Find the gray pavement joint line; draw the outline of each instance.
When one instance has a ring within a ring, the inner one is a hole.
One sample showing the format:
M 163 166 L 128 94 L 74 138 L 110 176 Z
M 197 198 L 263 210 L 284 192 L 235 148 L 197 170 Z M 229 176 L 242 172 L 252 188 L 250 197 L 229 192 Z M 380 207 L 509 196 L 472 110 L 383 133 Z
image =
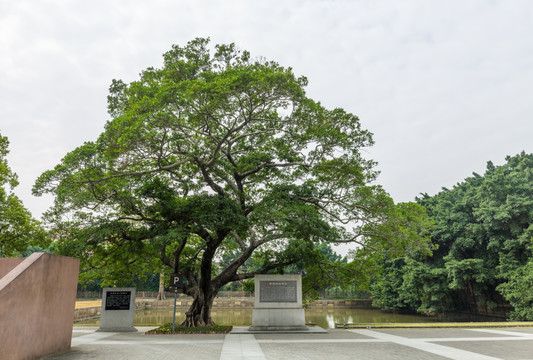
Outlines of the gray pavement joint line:
M 180 340 L 166 339 L 138 340 L 102 340 L 97 342 L 98 345 L 123 345 L 127 346 L 144 345 L 191 345 L 214 344 L 223 344 L 223 340 Z
M 378 339 L 293 339 L 289 340 L 275 339 L 262 339 L 257 341 L 260 343 L 332 343 L 362 343 L 383 342 L 387 342 L 390 340 Z M 510 341 L 533 340 L 533 338 L 527 337 L 522 337 L 496 336 L 494 337 L 480 337 L 442 338 L 416 338 L 417 341 L 424 342 L 462 342 L 485 341 Z
M 92 333 L 87 335 L 83 335 L 73 338 L 72 337 L 71 346 L 73 347 L 82 344 L 87 344 L 96 342 L 115 335 L 119 333 L 113 332 L 94 332 Z
M 266 360 L 265 356 L 254 335 L 248 334 L 227 334 L 224 341 L 219 360 Z
M 285 343 L 379 343 L 388 342 L 388 340 L 376 339 L 261 339 L 256 341 L 259 343 L 269 343 L 273 344 L 278 343 L 282 344 Z
M 451 359 L 460 360 L 464 359 L 475 360 L 501 360 L 501 359 L 480 354 L 469 351 L 454 348 L 437 344 L 425 342 L 415 338 L 407 338 L 370 330 L 348 330 L 348 331 L 366 336 L 386 340 L 401 345 L 413 348 Z
M 434 342 L 438 343 L 439 342 L 482 342 L 503 341 L 512 341 L 533 340 L 533 338 L 527 337 L 521 337 L 517 336 L 513 337 L 507 336 L 495 336 L 493 337 L 472 337 L 450 338 L 418 338 L 415 340 L 423 342 Z
M 533 334 L 529 333 L 518 332 L 502 330 L 492 329 L 466 329 L 466 330 L 478 332 L 488 333 L 502 335 L 510 336 L 514 337 L 527 338 L 533 340 Z
M 93 333 L 96 331 L 93 329 L 74 329 L 73 331 L 73 335 L 75 333 Z

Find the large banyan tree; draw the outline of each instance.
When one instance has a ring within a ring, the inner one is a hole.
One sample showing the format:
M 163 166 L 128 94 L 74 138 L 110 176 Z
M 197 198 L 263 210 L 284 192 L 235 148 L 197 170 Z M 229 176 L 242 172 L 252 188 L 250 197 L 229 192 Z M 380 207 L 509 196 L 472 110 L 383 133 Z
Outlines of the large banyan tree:
M 97 141 L 86 143 L 66 155 L 58 166 L 40 175 L 34 187 L 34 194 L 52 193 L 55 197 L 54 205 L 45 215 L 57 233 L 57 247 L 64 254 L 82 257 L 83 267 L 106 269 L 108 276 L 159 259 L 169 272 L 182 274 L 187 281 L 182 290 L 194 298 L 183 325 L 192 326 L 213 324 L 210 313 L 213 299 L 223 285 L 309 259 L 315 243 L 357 243 L 367 249 L 385 249 L 390 246 L 402 247 L 410 236 L 396 232 L 404 225 L 391 221 L 394 205 L 388 195 L 375 183 L 374 162 L 363 157 L 361 151 L 372 144 L 371 133 L 362 129 L 358 117 L 341 109 L 329 110 L 306 96 L 307 78 L 295 76 L 292 70 L 270 61 L 252 59 L 248 52 L 239 50 L 233 45 L 217 45 L 210 52 L 208 39 L 195 39 L 183 47 L 175 46 L 165 54 L 163 68 L 149 68 L 140 74 L 140 80 L 129 83 L 113 80 L 108 98 L 110 119 Z M 254 266 L 243 266 L 253 255 Z M 226 260 L 223 267 L 217 262 L 223 255 Z

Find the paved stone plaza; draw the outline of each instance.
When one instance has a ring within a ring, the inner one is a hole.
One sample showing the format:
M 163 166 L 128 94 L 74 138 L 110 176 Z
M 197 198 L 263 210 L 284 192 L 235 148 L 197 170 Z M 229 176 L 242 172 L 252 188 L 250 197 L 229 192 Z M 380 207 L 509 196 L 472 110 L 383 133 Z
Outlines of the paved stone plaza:
M 467 360 L 512 359 L 533 359 L 533 328 L 473 329 L 357 329 L 350 330 L 338 329 L 329 329 L 328 333 L 292 334 L 254 334 L 202 335 L 143 335 L 149 328 L 138 327 L 139 333 L 108 333 L 96 332 L 96 328 L 84 328 L 76 327 L 73 332 L 72 347 L 70 351 L 45 358 L 47 359 L 150 359 L 163 358 L 167 359 L 222 360 L 286 360 L 363 359 L 367 360 L 404 359 L 463 359 Z

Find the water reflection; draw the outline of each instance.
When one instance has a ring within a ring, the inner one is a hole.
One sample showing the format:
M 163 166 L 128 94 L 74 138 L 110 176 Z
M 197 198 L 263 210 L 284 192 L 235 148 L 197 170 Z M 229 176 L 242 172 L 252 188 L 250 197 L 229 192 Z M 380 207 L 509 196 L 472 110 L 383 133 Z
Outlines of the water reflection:
M 375 309 L 306 309 L 306 321 L 310 323 L 315 323 L 324 328 L 334 328 L 336 322 L 342 324 L 349 323 L 403 323 L 426 322 L 436 322 L 437 318 L 418 315 L 395 314 Z
M 325 328 L 334 328 L 335 323 L 391 323 L 436 322 L 437 318 L 418 315 L 414 315 L 394 314 L 375 309 L 347 309 L 338 308 L 334 309 L 305 309 L 306 323 L 313 323 Z M 252 319 L 252 309 L 213 309 L 212 314 L 213 320 L 218 324 L 225 324 L 239 326 L 251 325 Z M 135 312 L 134 324 L 137 326 L 146 325 L 160 325 L 166 323 L 172 322 L 173 312 L 173 308 L 165 308 L 163 309 L 148 309 Z M 177 309 L 176 314 L 176 322 L 179 323 L 185 319 L 185 315 L 186 309 Z M 89 325 L 99 325 L 98 318 L 77 324 Z

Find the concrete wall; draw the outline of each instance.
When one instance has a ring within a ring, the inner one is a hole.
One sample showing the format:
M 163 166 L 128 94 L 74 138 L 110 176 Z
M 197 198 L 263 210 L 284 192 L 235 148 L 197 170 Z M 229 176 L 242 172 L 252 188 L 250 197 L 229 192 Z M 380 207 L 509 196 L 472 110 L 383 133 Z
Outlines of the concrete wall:
M 357 308 L 372 309 L 371 300 L 364 299 L 362 300 L 318 300 L 308 304 L 308 308 Z M 213 309 L 224 309 L 228 308 L 237 309 L 251 309 L 254 305 L 254 299 L 243 299 L 227 300 L 215 299 L 213 303 Z M 75 310 L 75 314 L 74 321 L 77 322 L 96 318 L 100 318 L 101 306 L 95 307 L 79 308 Z M 173 307 L 173 300 L 155 301 L 145 301 L 137 299 L 135 305 L 136 310 L 150 309 L 167 308 Z M 192 301 L 189 297 L 187 300 L 179 300 L 176 302 L 177 308 L 183 309 L 187 309 L 192 305 Z
M 25 260 L 22 258 L 0 258 L 0 279 L 2 278 L 22 262 Z
M 37 359 L 49 354 L 70 349 L 79 267 L 79 259 L 41 253 L 35 253 L 22 261 L 4 276 L 0 280 L 0 337 L 0 359 L 24 360 Z M 4 269 L 14 264 L 13 259 L 0 258 L 0 269 Z
M 306 304 L 306 307 L 311 308 L 372 308 L 372 301 L 367 299 L 363 299 L 359 300 L 318 300 Z M 254 307 L 254 299 L 246 298 L 239 299 L 226 300 L 222 299 L 215 299 L 213 303 L 213 308 L 250 308 Z M 168 299 L 163 301 L 146 301 L 146 308 L 158 308 L 173 307 L 173 299 Z M 188 308 L 192 305 L 193 301 L 191 298 L 178 298 L 176 305 L 180 308 Z
M 100 318 L 101 314 L 101 306 L 96 307 L 76 308 L 74 314 L 74 323 L 79 322 L 96 318 Z M 149 308 L 147 305 L 149 302 L 137 299 L 136 298 L 135 305 L 135 311 L 142 310 Z M 173 303 L 167 303 L 166 307 L 173 307 Z

